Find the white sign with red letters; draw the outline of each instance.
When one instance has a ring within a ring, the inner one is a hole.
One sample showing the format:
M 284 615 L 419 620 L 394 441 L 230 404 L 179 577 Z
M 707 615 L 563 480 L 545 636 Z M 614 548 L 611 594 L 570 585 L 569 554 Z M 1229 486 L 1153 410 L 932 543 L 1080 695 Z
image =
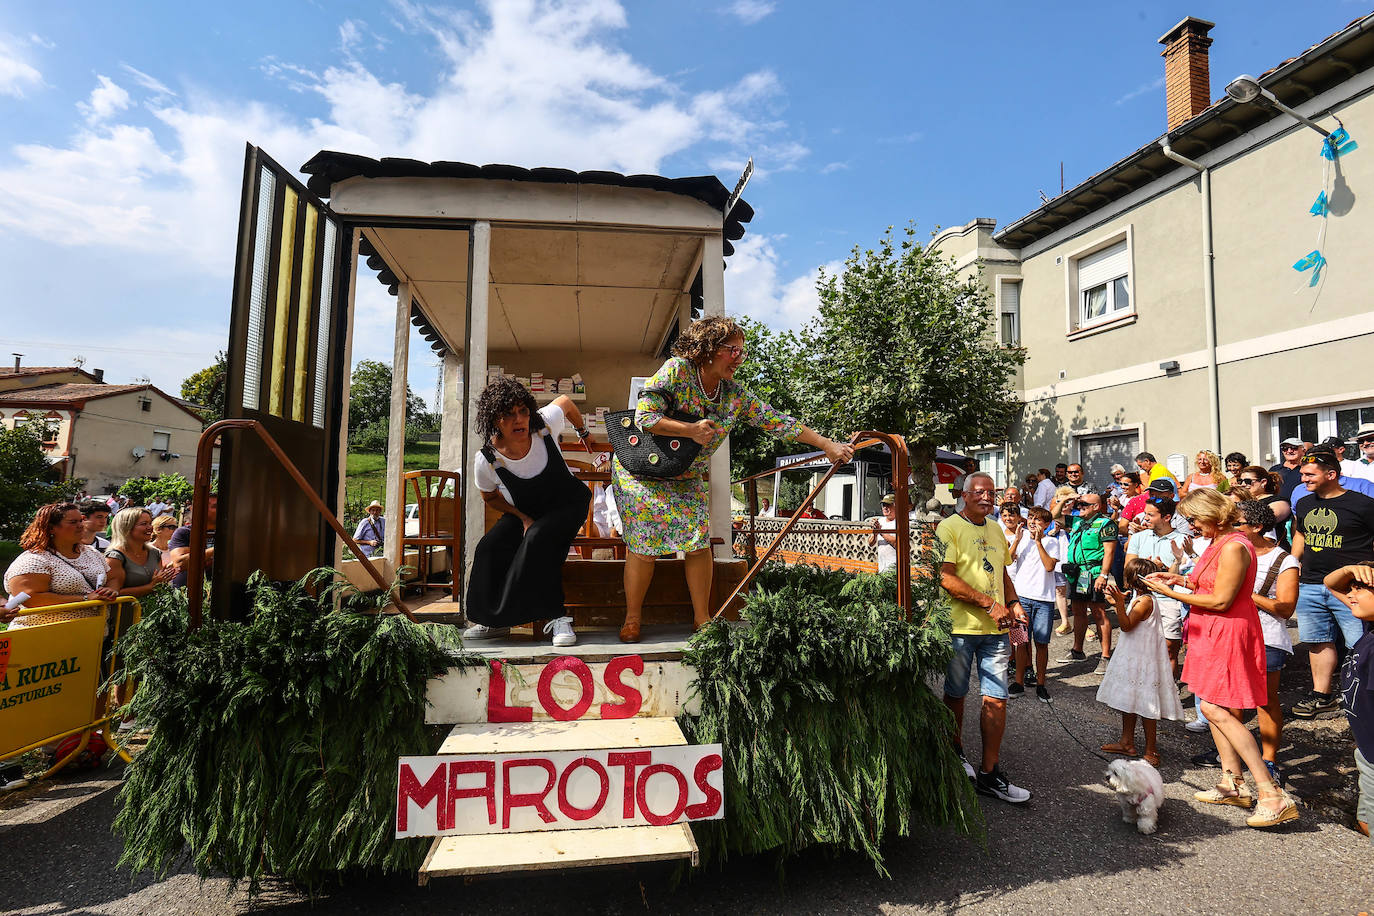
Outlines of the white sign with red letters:
M 628 718 L 638 716 L 673 716 L 696 713 L 697 699 L 690 688 L 696 672 L 679 661 L 646 661 L 638 655 L 625 655 L 606 662 L 587 663 L 574 656 L 563 656 L 544 664 L 513 665 L 496 659 L 479 668 L 455 668 L 428 683 L 426 721 L 431 724 L 549 721 Z
M 399 759 L 395 837 L 489 834 L 584 828 L 652 825 L 661 826 L 682 822 L 723 818 L 723 763 L 721 745 L 686 745 L 682 746 L 534 753 L 404 757 Z

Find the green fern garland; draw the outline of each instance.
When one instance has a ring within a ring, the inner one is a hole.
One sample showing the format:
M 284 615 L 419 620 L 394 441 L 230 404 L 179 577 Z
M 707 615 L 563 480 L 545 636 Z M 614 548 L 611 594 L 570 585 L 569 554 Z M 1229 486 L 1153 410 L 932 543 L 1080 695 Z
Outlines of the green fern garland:
M 906 621 L 895 603 L 895 576 L 853 575 L 803 566 L 771 565 L 763 570 L 743 612 L 749 626 L 715 623 L 696 636 L 685 660 L 697 669 L 701 716 L 680 720 L 694 743 L 722 743 L 726 759 L 726 818 L 693 826 L 705 857 L 722 860 L 730 854 L 774 853 L 780 861 L 813 845 L 862 852 L 884 876 L 882 844 L 890 835 L 908 836 L 914 826 L 951 827 L 967 834 L 982 835 L 982 814 L 952 745 L 952 717 L 929 685 L 929 677 L 943 671 L 950 652 L 950 618 L 935 576 L 926 575 L 913 582 L 913 615 Z M 921 565 L 933 571 L 937 559 L 926 555 Z
M 123 641 L 127 669 L 141 680 L 131 711 L 153 735 L 129 768 L 113 826 L 125 843 L 120 865 L 163 874 L 188 857 L 199 876 L 222 873 L 257 890 L 261 877 L 272 874 L 312 888 L 332 873 L 354 868 L 413 872 L 422 862 L 427 840 L 395 840 L 392 827 L 398 756 L 433 753 L 439 742 L 424 724 L 425 682 L 454 666 L 481 662 L 463 653 L 454 628 L 413 624 L 403 617 L 376 614 L 385 599 L 364 597 L 337 582 L 331 570 L 318 570 L 283 588 L 256 576 L 249 584 L 255 614 L 249 623 L 211 621 L 189 633 L 184 589 L 146 603 L 143 620 Z

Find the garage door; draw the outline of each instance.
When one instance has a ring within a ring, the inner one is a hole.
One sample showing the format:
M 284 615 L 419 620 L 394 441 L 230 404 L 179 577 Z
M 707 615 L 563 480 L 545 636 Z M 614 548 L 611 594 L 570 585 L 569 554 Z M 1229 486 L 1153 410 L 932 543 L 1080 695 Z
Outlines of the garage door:
M 1128 470 L 1134 469 L 1134 457 L 1139 451 L 1139 435 L 1135 432 L 1078 437 L 1079 461 L 1084 469 L 1085 480 L 1101 492 L 1113 482 L 1109 471 L 1113 464 L 1119 464 Z

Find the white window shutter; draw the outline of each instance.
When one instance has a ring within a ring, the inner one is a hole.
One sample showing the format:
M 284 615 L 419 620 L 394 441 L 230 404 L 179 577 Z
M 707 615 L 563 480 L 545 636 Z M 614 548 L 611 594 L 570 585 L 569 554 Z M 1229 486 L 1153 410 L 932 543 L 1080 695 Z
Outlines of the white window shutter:
M 1078 259 L 1077 263 L 1078 277 L 1078 290 L 1083 291 L 1128 274 L 1129 262 L 1126 242 L 1124 239 L 1111 246 Z

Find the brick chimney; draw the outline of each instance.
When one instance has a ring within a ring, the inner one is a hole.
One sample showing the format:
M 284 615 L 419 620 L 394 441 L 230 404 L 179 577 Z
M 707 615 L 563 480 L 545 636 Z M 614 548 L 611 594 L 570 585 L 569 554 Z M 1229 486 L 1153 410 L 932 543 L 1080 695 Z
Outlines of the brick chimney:
M 103 383 L 104 379 L 105 369 L 97 368 L 92 371 L 97 383 Z
M 1211 104 L 1209 64 L 1208 50 L 1213 40 L 1207 35 L 1215 23 L 1193 17 L 1187 17 L 1174 26 L 1158 40 L 1164 46 L 1166 103 L 1167 130 L 1172 130 L 1208 108 Z

